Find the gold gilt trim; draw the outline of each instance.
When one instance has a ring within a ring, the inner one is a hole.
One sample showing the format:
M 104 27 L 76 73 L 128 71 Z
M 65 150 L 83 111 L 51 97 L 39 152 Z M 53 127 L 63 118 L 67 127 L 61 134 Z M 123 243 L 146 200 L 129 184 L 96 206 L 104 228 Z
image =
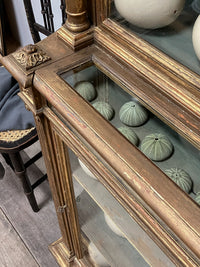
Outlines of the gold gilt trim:
M 14 142 L 22 138 L 28 134 L 32 131 L 33 131 L 35 127 L 32 127 L 32 128 L 24 130 L 12 130 L 8 131 L 0 132 L 0 141 L 3 141 L 8 143 L 10 142 Z
M 22 91 L 23 93 L 32 105 L 34 104 L 33 99 L 33 94 L 31 88 L 22 88 Z
M 28 70 L 41 64 L 51 59 L 43 50 L 36 45 L 30 45 L 32 44 L 28 45 L 14 53 L 13 52 L 13 56 L 17 62 L 25 68 L 25 70 Z

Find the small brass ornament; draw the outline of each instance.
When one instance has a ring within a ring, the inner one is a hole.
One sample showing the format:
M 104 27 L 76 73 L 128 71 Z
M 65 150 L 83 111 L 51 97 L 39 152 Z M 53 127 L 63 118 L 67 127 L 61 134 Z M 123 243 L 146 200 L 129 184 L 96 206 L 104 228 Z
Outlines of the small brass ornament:
M 16 51 L 13 55 L 13 56 L 18 63 L 22 65 L 25 69 L 26 70 L 28 70 L 37 66 L 51 59 L 43 50 L 36 45 L 31 45 L 31 44 L 26 46 L 20 50 Z

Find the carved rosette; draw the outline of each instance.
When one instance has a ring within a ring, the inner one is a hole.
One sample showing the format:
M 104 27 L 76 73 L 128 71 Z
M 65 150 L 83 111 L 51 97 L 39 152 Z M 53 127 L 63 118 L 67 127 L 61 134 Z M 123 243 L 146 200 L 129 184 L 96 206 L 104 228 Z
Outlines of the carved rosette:
M 25 70 L 28 70 L 37 66 L 51 59 L 43 50 L 36 45 L 28 45 L 26 46 L 20 50 L 14 53 L 13 55 L 17 62 L 25 68 Z

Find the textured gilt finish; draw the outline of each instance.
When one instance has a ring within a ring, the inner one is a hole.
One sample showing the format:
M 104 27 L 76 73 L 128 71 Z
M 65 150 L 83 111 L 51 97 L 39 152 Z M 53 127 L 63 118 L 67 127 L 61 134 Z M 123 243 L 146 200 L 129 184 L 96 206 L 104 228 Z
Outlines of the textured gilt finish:
M 32 88 L 23 88 L 22 86 L 20 94 L 24 94 L 26 99 L 28 99 L 30 101 L 31 105 L 34 105 L 33 99 Z
M 68 251 L 61 237 L 60 239 L 59 239 L 51 244 L 50 246 L 49 244 L 49 249 L 55 258 L 59 265 L 60 266 L 65 267 L 69 267 L 71 262 L 74 260 L 74 255 L 72 258 L 68 258 L 67 260 Z
M 75 199 L 73 187 L 72 177 L 68 152 L 66 146 L 56 132 L 57 131 L 53 131 L 53 135 L 54 149 L 56 153 L 57 157 L 57 163 L 59 175 L 59 183 L 61 184 L 62 196 L 62 204 L 58 207 L 57 212 L 62 213 L 66 211 L 67 215 L 65 225 L 69 224 L 71 238 L 72 238 L 73 247 L 75 254 L 78 258 L 82 258 L 83 256 L 81 247 L 80 234 L 80 230 L 78 222 L 78 216 L 75 203 Z M 65 230 L 64 227 L 63 230 Z M 61 193 L 60 196 L 61 198 Z
M 66 7 L 67 19 L 63 27 L 62 27 L 57 31 L 58 37 L 71 47 L 73 50 L 77 50 L 90 44 L 93 42 L 93 28 L 89 29 L 90 25 L 87 12 L 86 5 L 86 0 L 75 0 L 73 1 L 69 0 L 65 0 L 66 2 Z
M 73 257 L 75 253 L 73 248 L 71 236 L 69 229 L 68 213 L 68 209 L 67 207 L 61 210 L 61 207 L 65 206 L 66 202 L 63 193 L 63 185 L 60 179 L 60 173 L 57 166 L 58 163 L 53 147 L 51 147 L 49 142 L 51 142 L 52 134 L 49 122 L 42 116 L 36 116 L 35 119 L 38 132 L 39 139 L 42 140 L 41 145 L 46 166 L 48 175 L 48 179 L 51 189 L 57 214 L 59 224 L 62 236 L 62 239 L 67 251 L 67 259 Z
M 50 57 L 36 45 L 28 45 L 13 54 L 14 57 L 20 65 L 21 65 L 26 69 L 24 70 L 28 70 L 37 66 L 51 59 L 50 58 Z
M 198 75 L 189 70 L 185 67 L 167 56 L 154 47 L 150 46 L 135 35 L 125 31 L 116 23 L 109 19 L 105 21 L 104 25 L 99 28 L 95 28 L 95 41 L 110 51 L 114 52 L 119 58 L 125 60 L 133 69 L 137 69 L 140 73 L 145 75 L 151 82 L 161 88 L 161 91 L 166 93 L 167 95 L 172 96 L 177 103 L 181 103 L 187 108 L 189 112 L 192 110 L 199 116 L 200 115 L 199 92 L 196 88 L 199 88 L 200 79 Z M 185 121 L 185 116 L 179 118 Z M 145 53 L 141 53 L 141 46 L 144 52 Z M 107 31 L 103 31 L 105 27 Z M 192 128 L 194 125 L 190 124 Z M 148 54 L 148 60 L 146 59 Z
M 28 106 L 34 114 L 45 161 L 62 237 L 62 239 L 54 244 L 53 252 L 61 266 L 90 266 L 83 258 L 82 244 L 72 183 L 71 170 L 66 146 L 70 148 L 92 171 L 105 188 L 124 208 L 127 212 L 148 234 L 177 266 L 195 267 L 200 265 L 200 239 L 199 206 L 179 188 L 159 169 L 134 146 L 129 143 L 109 122 L 103 119 L 88 103 L 78 96 L 76 92 L 61 79 L 57 73 L 76 68 L 92 61 L 101 70 L 134 97 L 136 96 L 142 104 L 171 126 L 179 133 L 198 148 L 200 148 L 200 130 L 199 126 L 200 108 L 200 79 L 198 75 L 192 72 L 133 34 L 125 30 L 118 24 L 107 17 L 110 11 L 111 0 L 88 0 L 88 14 L 83 0 L 66 0 L 68 19 L 65 25 L 58 30 L 54 37 L 50 36 L 39 44 L 53 59 L 54 63 L 47 66 L 42 65 L 28 72 L 12 56 L 1 60 L 15 76 L 23 89 L 21 95 Z M 89 28 L 87 14 L 96 27 Z M 146 244 L 141 243 L 144 250 Z M 32 94 L 28 95 L 29 87 Z
M 75 33 L 70 31 L 70 30 L 63 26 L 57 32 L 58 37 L 71 47 L 74 50 L 78 50 L 84 47 L 93 43 L 93 33 L 94 29 L 93 28 L 89 28 L 89 29 L 79 33 Z

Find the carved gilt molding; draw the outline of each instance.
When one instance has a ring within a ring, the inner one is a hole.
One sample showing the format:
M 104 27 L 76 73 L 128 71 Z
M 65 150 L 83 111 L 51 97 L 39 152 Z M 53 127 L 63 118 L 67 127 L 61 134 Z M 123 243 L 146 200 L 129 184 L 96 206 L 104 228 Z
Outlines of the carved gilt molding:
M 26 69 L 24 70 L 28 70 L 37 66 L 51 59 L 43 50 L 36 45 L 28 45 L 26 46 L 20 50 L 12 54 L 16 61 Z

